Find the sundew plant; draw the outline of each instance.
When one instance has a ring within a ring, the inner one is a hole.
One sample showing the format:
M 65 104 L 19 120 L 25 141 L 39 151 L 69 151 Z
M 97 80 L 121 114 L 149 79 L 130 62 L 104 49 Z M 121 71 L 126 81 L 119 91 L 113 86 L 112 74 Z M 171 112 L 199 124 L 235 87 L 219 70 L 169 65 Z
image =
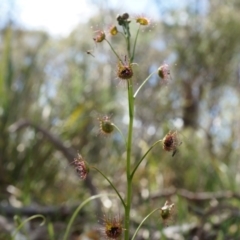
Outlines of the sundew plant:
M 126 87 L 128 104 L 128 130 L 126 136 L 122 133 L 119 127 L 114 124 L 109 116 L 105 116 L 98 119 L 100 123 L 100 132 L 104 135 L 109 135 L 115 130 L 119 131 L 125 144 L 126 158 L 124 162 L 126 171 L 126 190 L 124 193 L 120 193 L 108 176 L 101 170 L 91 165 L 89 161 L 88 162 L 79 154 L 77 158 L 74 159 L 73 164 L 79 176 L 83 181 L 87 176 L 90 170 L 94 170 L 99 172 L 111 186 L 115 195 L 119 198 L 123 212 L 123 216 L 118 215 L 104 218 L 103 234 L 106 239 L 126 239 L 124 240 L 134 239 L 145 220 L 149 218 L 153 213 L 158 212 L 164 222 L 168 221 L 172 216 L 173 211 L 175 207 L 174 203 L 166 201 L 164 205 L 152 210 L 141 222 L 137 228 L 133 230 L 131 219 L 132 199 L 132 183 L 139 166 L 146 157 L 155 146 L 159 147 L 160 146 L 166 151 L 170 152 L 174 156 L 180 144 L 179 136 L 177 131 L 170 131 L 161 139 L 152 144 L 152 146 L 135 162 L 132 161 L 132 146 L 134 115 L 135 99 L 140 96 L 140 91 L 148 81 L 154 74 L 158 75 L 159 79 L 162 84 L 167 84 L 171 80 L 169 67 L 166 63 L 162 65 L 148 76 L 142 80 L 139 86 L 135 86 L 137 90 L 134 92 L 134 73 L 133 64 L 135 64 L 135 54 L 137 47 L 137 42 L 140 35 L 140 29 L 149 25 L 149 19 L 143 16 L 132 19 L 127 12 L 116 17 L 117 24 L 111 27 L 108 33 L 102 30 L 97 31 L 93 39 L 96 44 L 108 44 L 118 63 L 117 66 L 117 77 L 122 81 L 126 83 Z M 109 34 L 113 37 L 119 35 L 125 39 L 125 53 L 121 58 L 119 54 L 114 48 L 107 38 Z M 80 210 L 85 204 L 94 199 L 101 197 L 103 195 L 99 194 L 100 195 L 93 196 L 86 200 L 80 205 L 71 218 L 64 236 L 64 240 L 66 240 L 69 234 L 72 223 Z M 134 37 L 131 32 L 131 24 L 138 24 L 138 27 Z

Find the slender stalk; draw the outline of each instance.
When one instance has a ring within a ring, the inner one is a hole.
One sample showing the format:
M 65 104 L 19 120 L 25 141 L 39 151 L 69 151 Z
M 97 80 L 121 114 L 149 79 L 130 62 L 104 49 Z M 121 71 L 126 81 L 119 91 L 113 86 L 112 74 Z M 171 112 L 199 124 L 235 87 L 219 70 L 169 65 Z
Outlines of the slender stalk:
M 131 240 L 134 240 L 137 234 L 137 233 L 142 225 L 152 214 L 158 210 L 162 209 L 161 208 L 157 208 L 155 209 L 146 216 L 139 225 L 134 234 Z
M 100 198 L 103 196 L 110 195 L 114 195 L 112 194 L 97 194 L 99 195 L 95 195 L 90 197 L 81 203 L 78 207 L 74 212 L 67 226 L 64 236 L 63 235 L 63 240 L 67 240 L 68 236 L 69 236 L 72 225 L 80 210 L 89 202 L 95 199 Z
M 123 34 L 122 32 L 120 32 L 124 37 L 126 41 L 126 45 L 128 46 L 129 39 L 128 36 L 128 31 L 127 31 L 125 26 L 122 26 L 123 30 Z
M 143 82 L 136 91 L 133 97 L 135 98 L 133 99 L 135 99 L 138 93 L 145 84 L 151 77 L 155 72 L 156 74 L 156 71 L 155 71 L 151 73 Z
M 130 32 L 127 36 L 127 49 L 128 53 L 128 57 L 131 61 L 132 56 L 131 58 L 131 50 L 130 37 Z M 129 33 L 129 30 L 128 31 Z
M 120 35 L 121 33 L 124 38 L 126 42 L 127 45 L 127 41 L 128 41 L 125 33 L 125 29 L 123 34 L 123 32 L 118 32 L 120 33 Z
M 131 64 L 133 62 L 135 54 L 135 50 L 138 37 L 140 29 L 140 25 L 141 26 L 139 23 L 139 27 L 137 31 L 134 43 L 133 48 L 133 50 L 131 58 Z
M 114 124 L 112 125 L 115 127 L 122 137 L 124 141 L 126 148 L 127 146 L 127 142 L 121 130 Z
M 113 184 L 104 173 L 97 168 L 93 166 L 91 166 L 91 168 L 99 172 L 108 182 L 114 190 L 118 196 L 120 200 L 121 201 L 123 206 L 124 206 L 125 209 L 126 205 L 123 199 L 118 191 Z
M 126 37 L 124 33 L 122 32 L 118 32 L 123 35 L 126 40 Z
M 12 235 L 12 240 L 14 240 L 16 236 L 16 235 L 19 231 L 24 225 L 25 224 L 28 222 L 37 218 L 42 218 L 43 220 L 41 224 L 40 225 L 40 226 L 44 225 L 44 224 L 46 220 L 44 216 L 40 214 L 35 214 L 37 215 L 34 215 L 28 218 L 21 222 Z
M 132 142 L 133 125 L 134 115 L 134 107 L 133 90 L 132 79 L 128 79 L 128 94 L 129 114 L 129 122 L 128 131 L 127 150 L 127 161 L 126 165 L 127 189 L 126 203 L 125 212 L 125 240 L 129 240 L 130 226 L 130 213 L 131 207 L 132 191 L 132 187 L 131 168 L 131 162 Z
M 47 226 L 48 233 L 49 239 L 50 240 L 54 240 L 55 238 L 55 234 L 53 226 L 53 223 L 51 222 L 49 222 Z
M 148 154 L 158 143 L 162 141 L 163 140 L 159 140 L 155 142 L 148 150 L 142 157 L 135 167 L 133 171 L 132 172 L 131 177 L 132 179 L 137 169 L 143 160 L 144 158 L 145 160 L 145 158 Z
M 123 63 L 121 59 L 112 46 L 110 42 L 106 39 L 105 40 L 109 45 L 111 49 L 117 58 L 118 58 L 121 63 Z
M 125 26 L 126 25 L 122 25 L 122 28 L 125 36 L 127 36 L 127 32 Z

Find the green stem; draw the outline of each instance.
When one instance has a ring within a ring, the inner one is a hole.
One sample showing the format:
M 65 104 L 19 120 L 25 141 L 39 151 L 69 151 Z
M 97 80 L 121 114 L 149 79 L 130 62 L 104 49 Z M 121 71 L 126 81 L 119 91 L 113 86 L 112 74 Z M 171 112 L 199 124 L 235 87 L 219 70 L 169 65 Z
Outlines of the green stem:
M 105 40 L 109 45 L 111 49 L 115 55 L 119 60 L 123 65 L 123 63 L 121 59 L 112 46 L 110 42 L 106 39 Z
M 133 99 L 135 99 L 138 93 L 145 84 L 151 77 L 155 72 L 156 74 L 156 71 L 155 71 L 151 73 L 143 82 L 136 91 L 133 97 L 135 98 Z
M 131 58 L 131 64 L 133 62 L 135 54 L 135 50 L 138 37 L 140 29 L 140 25 L 141 27 L 140 23 L 139 26 L 135 39 L 133 47 L 133 50 Z
M 130 78 L 128 81 L 128 94 L 129 114 L 129 122 L 128 131 L 127 150 L 127 161 L 126 165 L 127 189 L 127 194 L 126 198 L 127 198 L 126 202 L 125 215 L 125 240 L 129 240 L 130 226 L 130 212 L 131 208 L 132 192 L 132 187 L 131 168 L 131 162 L 132 142 L 133 125 L 134 115 L 134 108 L 133 89 L 132 81 Z
M 34 215 L 21 222 L 17 228 L 14 232 L 12 238 L 12 240 L 14 240 L 18 231 L 24 226 L 24 224 L 36 218 L 42 218 L 43 220 L 43 222 L 39 225 L 43 225 L 44 224 L 46 220 L 44 216 L 40 214 L 36 214 L 38 215 Z
M 161 208 L 157 208 L 155 209 L 146 216 L 139 225 L 134 234 L 131 240 L 134 240 L 137 234 L 137 233 L 142 225 L 152 214 L 158 210 L 162 209 Z
M 144 158 L 145 160 L 145 158 L 148 154 L 158 143 L 162 141 L 163 140 L 159 140 L 155 142 L 148 150 L 142 157 L 135 167 L 133 171 L 132 170 L 131 179 L 132 179 L 137 169 L 143 160 Z
M 127 36 L 127 44 L 128 58 L 131 59 L 132 58 L 131 55 L 131 50 L 130 37 L 130 32 Z M 131 61 L 130 63 L 132 63 Z
M 127 46 L 128 57 L 131 61 L 131 44 L 130 39 L 131 35 L 130 32 L 129 23 L 125 23 L 123 26 L 123 30 L 126 38 Z
M 121 33 L 124 38 L 125 40 L 126 38 L 126 37 L 124 33 L 122 32 L 120 32 L 119 31 L 120 35 Z
M 121 130 L 114 124 L 112 125 L 115 127 L 122 137 L 125 143 L 126 148 L 127 146 L 127 142 Z
M 114 190 L 118 196 L 120 200 L 121 201 L 124 208 L 126 207 L 126 205 L 123 199 L 118 191 L 113 184 L 104 173 L 97 168 L 93 166 L 91 166 L 91 168 L 99 172 L 108 182 Z
M 80 204 L 73 214 L 67 226 L 67 228 L 64 235 L 63 240 L 67 240 L 69 234 L 71 229 L 71 227 L 80 210 L 89 202 L 97 198 L 99 198 L 106 195 L 113 195 L 111 194 L 97 194 L 99 195 L 95 195 L 90 197 Z
M 125 25 L 122 25 L 122 28 L 125 36 L 127 36 L 127 33 Z
M 124 33 L 122 32 L 118 32 L 121 34 L 122 34 L 126 42 L 127 45 L 128 43 L 128 41 L 127 34 L 124 27 L 123 28 Z

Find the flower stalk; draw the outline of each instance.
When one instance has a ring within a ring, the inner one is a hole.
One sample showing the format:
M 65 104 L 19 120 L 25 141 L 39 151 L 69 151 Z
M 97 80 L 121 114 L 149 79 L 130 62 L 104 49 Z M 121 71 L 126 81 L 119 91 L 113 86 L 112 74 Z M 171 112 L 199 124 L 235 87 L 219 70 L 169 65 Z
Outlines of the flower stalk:
M 126 205 L 124 201 L 119 192 L 114 185 L 104 173 L 97 168 L 93 166 L 90 167 L 95 170 L 101 174 L 108 182 L 114 190 L 118 196 L 123 206 L 125 207 Z
M 131 163 L 132 143 L 133 126 L 134 114 L 134 105 L 133 90 L 132 79 L 128 79 L 128 95 L 129 115 L 129 125 L 128 130 L 127 149 L 127 160 L 126 167 L 127 187 L 126 205 L 125 210 L 125 239 L 129 239 L 130 216 L 131 205 L 132 195 L 132 186 L 131 167 Z
M 152 149 L 160 142 L 162 142 L 162 140 L 159 140 L 155 142 L 147 151 L 140 160 L 135 167 L 131 174 L 131 177 L 132 179 L 136 171 L 141 163 Z
M 141 26 L 147 26 L 149 23 L 149 19 L 143 16 L 138 17 L 135 22 L 139 24 L 132 47 L 131 45 L 130 21 L 128 12 L 117 16 L 118 25 L 122 27 L 123 32 L 119 32 L 114 24 L 110 30 L 110 34 L 114 36 L 119 33 L 123 35 L 126 41 L 125 58 L 121 58 L 112 45 L 107 39 L 104 31 L 98 31 L 96 36 L 93 40 L 97 43 L 101 43 L 105 40 L 107 42 L 118 61 L 117 70 L 117 75 L 119 79 L 124 80 L 127 84 L 128 116 L 129 115 L 127 136 L 124 136 L 120 129 L 110 121 L 110 117 L 106 116 L 99 119 L 100 125 L 100 132 L 105 135 L 109 135 L 113 132 L 114 128 L 120 133 L 124 141 L 126 149 L 126 160 L 125 164 L 126 172 L 126 190 L 125 197 L 122 196 L 113 183 L 102 171 L 92 165 L 90 168 L 95 170 L 102 175 L 104 179 L 108 182 L 115 192 L 121 202 L 122 206 L 124 209 L 124 218 L 105 218 L 105 236 L 109 239 L 119 239 L 124 234 L 124 239 L 127 240 L 131 239 L 134 240 L 142 224 L 155 212 L 160 209 L 162 220 L 168 220 L 172 215 L 172 211 L 174 208 L 174 204 L 168 204 L 168 202 L 161 208 L 155 209 L 146 216 L 139 225 L 132 238 L 130 237 L 131 223 L 130 217 L 132 205 L 132 194 L 133 188 L 132 183 L 134 175 L 142 162 L 154 147 L 162 141 L 162 147 L 165 151 L 172 152 L 172 157 L 176 152 L 178 147 L 181 143 L 179 140 L 177 132 L 170 132 L 162 139 L 155 142 L 143 155 L 135 165 L 132 164 L 132 153 L 133 131 L 134 115 L 135 99 L 140 91 L 153 75 L 157 73 L 162 80 L 167 83 L 170 77 L 170 73 L 167 63 L 161 66 L 147 77 L 137 89 L 134 94 L 133 82 L 134 70 L 132 67 L 135 56 L 137 42 Z M 84 168 L 85 161 L 80 158 L 74 160 L 75 167 L 83 180 L 86 176 L 89 170 Z M 102 195 L 96 195 L 86 200 L 78 207 L 69 223 L 64 239 L 66 239 L 69 233 L 71 225 L 75 217 L 82 207 L 90 201 L 101 196 Z

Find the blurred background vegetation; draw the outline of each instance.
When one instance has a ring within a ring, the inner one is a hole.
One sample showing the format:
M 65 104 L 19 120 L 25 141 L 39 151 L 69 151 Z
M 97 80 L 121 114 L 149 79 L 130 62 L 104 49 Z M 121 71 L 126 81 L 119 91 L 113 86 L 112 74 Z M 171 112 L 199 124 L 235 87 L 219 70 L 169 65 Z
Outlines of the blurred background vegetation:
M 135 88 L 153 71 L 164 63 L 169 64 L 171 72 L 171 83 L 166 87 L 162 86 L 157 76 L 152 77 L 139 94 L 136 100 L 136 121 L 134 131 L 133 161 L 137 161 L 155 141 L 162 138 L 170 130 L 179 130 L 182 144 L 174 157 L 163 151 L 161 145 L 155 147 L 141 165 L 134 180 L 134 187 L 132 219 L 136 225 L 155 207 L 163 206 L 167 198 L 175 203 L 176 209 L 173 219 L 166 230 L 158 214 L 153 215 L 146 223 L 139 233 L 139 239 L 167 239 L 239 239 L 240 233 L 240 164 L 239 160 L 240 128 L 240 0 L 208 0 L 206 9 L 200 9 L 198 1 L 186 1 L 185 7 L 165 9 L 159 0 L 153 1 L 163 20 L 156 22 L 152 20 L 151 25 L 141 31 L 138 42 L 134 68 Z M 48 223 L 44 226 L 28 225 L 21 235 L 30 235 L 29 239 L 50 239 L 51 229 L 55 229 L 55 236 L 51 239 L 62 239 L 56 233 L 60 234 L 76 206 L 94 193 L 112 192 L 111 186 L 96 172 L 92 171 L 86 181 L 79 180 L 71 163 L 78 152 L 92 165 L 96 166 L 105 172 L 121 192 L 125 192 L 125 151 L 123 142 L 118 132 L 108 137 L 99 136 L 98 117 L 110 115 L 113 122 L 126 134 L 127 130 L 127 89 L 116 76 L 117 61 L 106 43 L 95 45 L 92 39 L 100 25 L 105 31 L 110 24 L 116 24 L 116 14 L 123 14 L 116 9 L 105 7 L 85 24 L 80 24 L 67 37 L 57 38 L 46 32 L 21 28 L 9 18 L 1 27 L 0 36 L 0 199 L 0 211 L 3 219 L 1 228 L 6 230 L 7 220 L 10 225 L 14 216 L 19 215 L 23 219 L 39 212 L 46 216 Z M 83 236 L 93 239 L 100 239 L 94 230 L 99 228 L 99 221 L 103 217 L 102 213 L 122 214 L 120 202 L 107 197 L 88 205 L 74 225 L 72 239 L 84 239 Z M 115 38 L 107 36 L 121 56 L 125 55 L 123 39 L 118 34 Z M 131 28 L 134 36 L 137 26 L 133 19 Z M 93 57 L 87 54 L 88 49 L 92 51 Z

